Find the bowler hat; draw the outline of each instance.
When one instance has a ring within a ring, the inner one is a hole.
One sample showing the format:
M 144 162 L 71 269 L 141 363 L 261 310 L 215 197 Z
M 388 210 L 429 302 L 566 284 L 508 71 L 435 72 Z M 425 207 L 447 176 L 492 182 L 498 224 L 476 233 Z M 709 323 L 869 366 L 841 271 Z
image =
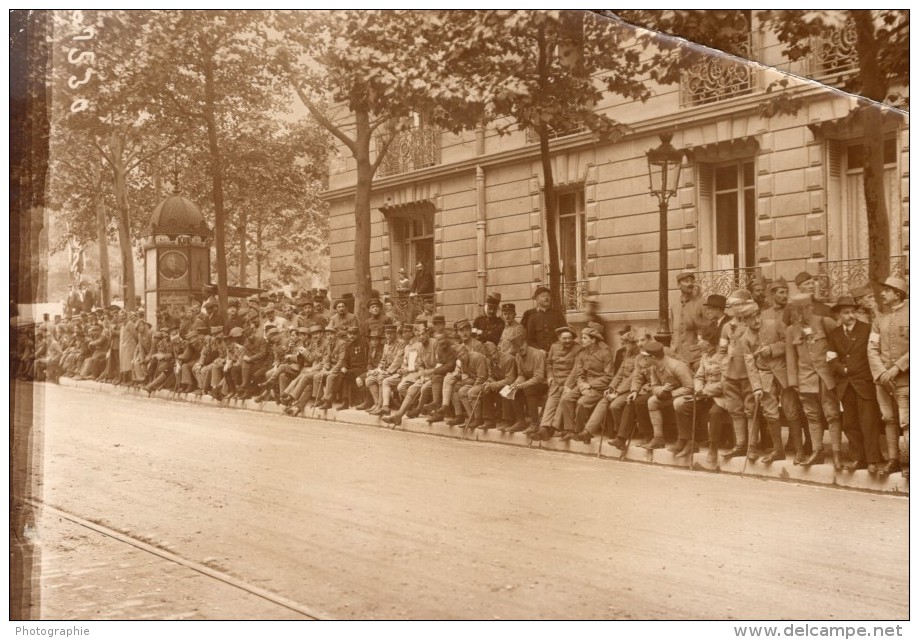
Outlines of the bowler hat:
M 502 297 L 501 293 L 492 293 L 487 296 L 486 300 L 486 304 L 494 305 L 496 306 L 500 305 Z
M 831 307 L 831 311 L 835 312 L 843 308 L 848 307 L 858 307 L 854 300 L 851 296 L 843 296 Z
M 714 308 L 724 309 L 726 305 L 726 300 L 724 296 L 719 294 L 710 294 L 703 306 Z

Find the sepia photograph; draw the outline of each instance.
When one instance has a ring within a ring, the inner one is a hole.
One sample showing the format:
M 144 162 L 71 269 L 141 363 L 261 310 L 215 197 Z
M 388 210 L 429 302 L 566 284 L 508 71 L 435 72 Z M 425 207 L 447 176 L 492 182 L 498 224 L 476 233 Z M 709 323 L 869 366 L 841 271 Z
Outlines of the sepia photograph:
M 17 636 L 114 634 L 102 621 L 211 621 L 165 628 L 178 637 L 216 633 L 218 621 L 292 621 L 596 621 L 591 634 L 696 633 L 698 637 L 778 636 L 901 637 L 910 623 L 909 393 L 909 9 L 235 9 L 10 10 L 10 38 L 10 629 Z M 405 626 L 405 633 L 458 633 L 460 628 Z M 528 630 L 487 627 L 488 635 Z

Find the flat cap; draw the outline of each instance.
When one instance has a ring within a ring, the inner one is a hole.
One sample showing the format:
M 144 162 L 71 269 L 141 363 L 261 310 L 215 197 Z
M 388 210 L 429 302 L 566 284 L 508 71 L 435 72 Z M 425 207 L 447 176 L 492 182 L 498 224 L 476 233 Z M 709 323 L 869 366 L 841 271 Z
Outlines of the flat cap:
M 799 286 L 805 282 L 813 278 L 813 276 L 805 271 L 803 271 L 796 275 L 794 282 L 796 286 Z
M 662 354 L 664 350 L 664 345 L 656 341 L 647 341 L 641 350 L 644 355 L 654 356 Z
M 687 270 L 678 274 L 675 281 L 679 284 L 684 280 L 691 279 L 695 280 L 696 276 L 695 272 Z
M 536 298 L 537 297 L 542 293 L 551 293 L 549 288 L 544 285 L 539 285 L 536 289 L 533 294 L 532 298 Z

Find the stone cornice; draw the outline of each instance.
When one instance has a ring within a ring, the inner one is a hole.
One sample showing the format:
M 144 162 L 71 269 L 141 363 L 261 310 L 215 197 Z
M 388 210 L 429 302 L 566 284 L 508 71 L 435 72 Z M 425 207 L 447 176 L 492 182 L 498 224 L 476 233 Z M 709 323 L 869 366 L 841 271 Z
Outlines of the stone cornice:
M 730 117 L 748 117 L 757 115 L 761 102 L 770 99 L 763 91 L 689 109 L 679 109 L 662 116 L 645 120 L 631 127 L 632 131 L 622 139 L 643 137 L 666 131 L 679 130 L 723 120 Z M 431 181 L 465 172 L 475 173 L 476 167 L 489 168 L 529 160 L 536 161 L 539 155 L 539 143 L 534 143 L 501 152 L 471 157 L 447 164 L 440 164 L 408 173 L 398 174 L 373 181 L 373 191 L 386 190 L 405 184 Z M 552 153 L 593 147 L 604 144 L 590 131 L 550 141 Z M 813 99 L 828 97 L 839 99 L 855 97 L 840 90 L 832 90 L 834 95 L 829 96 L 827 86 L 808 86 L 792 89 L 803 97 Z M 356 184 L 324 191 L 321 195 L 323 200 L 332 201 L 355 196 Z

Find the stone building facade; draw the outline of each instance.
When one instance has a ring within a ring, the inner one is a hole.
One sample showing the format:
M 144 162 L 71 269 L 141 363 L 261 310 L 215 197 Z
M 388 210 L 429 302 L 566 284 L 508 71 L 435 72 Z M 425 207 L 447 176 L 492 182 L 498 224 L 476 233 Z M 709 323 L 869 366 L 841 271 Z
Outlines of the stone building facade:
M 684 269 L 696 270 L 703 293 L 725 293 L 755 276 L 792 278 L 803 269 L 819 276 L 825 295 L 833 299 L 866 274 L 867 237 L 859 155 L 861 128 L 855 97 L 800 78 L 805 75 L 831 85 L 853 68 L 854 52 L 847 34 L 819 43 L 810 59 L 791 63 L 782 59 L 777 39 L 758 25 L 753 14 L 751 32 L 745 36 L 753 58 L 765 64 L 732 65 L 714 54 L 705 64 L 685 72 L 680 84 L 654 87 L 654 96 L 644 104 L 610 96 L 596 108 L 630 127 L 633 132 L 617 143 L 603 143 L 587 131 L 560 132 L 551 145 L 560 219 L 558 231 L 568 322 L 581 322 L 586 299 L 596 299 L 607 321 L 656 327 L 658 294 L 658 201 L 650 195 L 646 152 L 660 143 L 659 134 L 673 132 L 673 145 L 685 152 L 678 195 L 670 201 L 668 242 L 672 308 L 679 309 L 675 276 Z M 548 277 L 543 215 L 544 206 L 537 140 L 524 130 L 501 136 L 493 126 L 455 136 L 427 127 L 420 115 L 393 146 L 374 180 L 371 255 L 373 287 L 383 292 L 395 291 L 398 271 L 420 260 L 434 267 L 437 308 L 449 318 L 477 316 L 486 292 L 500 291 L 504 300 L 516 302 L 519 312 L 531 305 L 531 292 Z M 332 162 L 330 186 L 324 197 L 330 202 L 331 294 L 338 297 L 353 285 L 353 201 L 356 171 L 344 148 Z M 908 116 L 885 108 L 885 163 L 891 242 L 896 271 L 908 268 Z M 762 117 L 760 108 L 770 84 L 784 77 L 804 104 L 795 115 Z

